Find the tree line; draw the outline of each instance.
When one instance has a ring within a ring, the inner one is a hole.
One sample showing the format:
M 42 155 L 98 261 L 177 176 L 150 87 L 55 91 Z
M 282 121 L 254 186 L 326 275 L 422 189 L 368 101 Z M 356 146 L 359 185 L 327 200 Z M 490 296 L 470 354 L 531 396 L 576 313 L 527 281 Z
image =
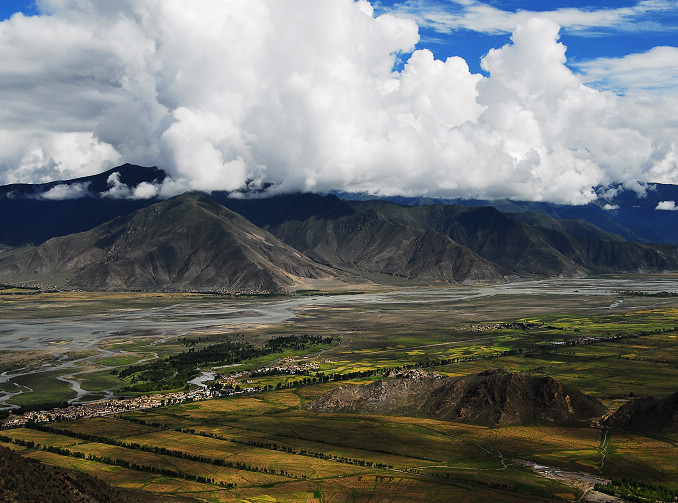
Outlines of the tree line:
M 125 418 L 125 420 L 138 424 L 194 435 L 235 443 L 240 445 L 244 445 L 296 455 L 305 456 L 347 464 L 369 467 L 380 469 L 392 469 L 394 466 L 381 463 L 377 463 L 363 459 L 332 455 L 320 452 L 308 451 L 304 449 L 296 450 L 290 447 L 270 442 L 265 442 L 253 440 L 247 441 L 239 440 L 234 437 L 226 437 L 210 432 L 206 432 L 189 428 L 171 428 L 166 425 L 160 423 L 147 421 L 137 418 Z
M 665 503 L 678 501 L 678 490 L 655 484 L 648 483 L 632 479 L 623 478 L 621 479 L 612 479 L 609 484 L 597 484 L 594 486 L 595 490 L 629 501 L 643 503 L 661 502 Z
M 80 451 L 73 451 L 64 447 L 42 445 L 33 441 L 0 435 L 0 441 L 37 449 L 59 455 L 80 459 L 93 461 L 113 466 L 118 466 L 137 471 L 162 475 L 170 477 L 203 483 L 215 484 L 230 489 L 234 488 L 238 485 L 234 483 L 227 483 L 223 481 L 216 482 L 215 479 L 185 472 L 169 468 L 163 468 L 155 466 L 136 463 L 125 459 L 115 458 L 108 456 L 100 456 L 89 453 L 86 454 Z
M 81 440 L 119 447 L 127 449 L 136 450 L 208 464 L 245 471 L 266 473 L 274 475 L 279 475 L 291 478 L 299 478 L 282 469 L 276 470 L 272 468 L 255 466 L 240 462 L 234 462 L 219 458 L 213 458 L 201 455 L 193 454 L 183 451 L 156 446 L 151 446 L 134 442 L 127 442 L 99 435 L 90 434 L 82 432 L 75 432 L 60 428 L 54 427 L 44 423 L 28 423 L 26 427 L 40 431 L 57 434 L 74 438 Z
M 230 365 L 276 353 L 280 353 L 288 349 L 301 350 L 314 346 L 331 345 L 334 337 L 325 337 L 317 335 L 304 335 L 276 336 L 261 346 L 254 346 L 247 342 L 228 342 L 213 344 L 198 350 L 193 346 L 187 351 L 145 364 L 133 365 L 120 370 L 115 369 L 111 372 L 118 375 L 122 379 L 129 378 L 129 382 L 120 389 L 124 392 L 147 392 L 183 388 L 189 380 L 197 376 L 199 367 L 206 365 Z

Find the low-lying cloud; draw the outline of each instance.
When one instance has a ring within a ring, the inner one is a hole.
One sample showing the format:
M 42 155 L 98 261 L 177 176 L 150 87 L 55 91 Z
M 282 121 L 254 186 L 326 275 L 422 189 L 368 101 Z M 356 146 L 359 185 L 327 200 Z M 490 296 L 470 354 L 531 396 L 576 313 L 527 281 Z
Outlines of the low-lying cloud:
M 662 201 L 658 203 L 655 209 L 658 210 L 670 211 L 674 211 L 678 210 L 678 208 L 676 205 L 675 201 L 669 200 L 665 201 Z
M 490 51 L 481 64 L 489 76 L 472 74 L 463 58 L 436 59 L 428 50 L 415 50 L 419 31 L 413 20 L 389 14 L 376 17 L 368 1 L 338 0 L 156 0 L 105 2 L 90 0 L 38 0 L 43 16 L 15 16 L 0 25 L 0 183 L 38 182 L 92 174 L 124 162 L 159 166 L 172 172 L 172 184 L 131 189 L 111 179 L 110 197 L 151 197 L 190 189 L 231 190 L 272 182 L 276 191 L 311 190 L 365 191 L 383 195 L 417 195 L 523 199 L 583 203 L 595 197 L 592 186 L 640 181 L 678 183 L 678 122 L 678 99 L 674 96 L 621 96 L 589 87 L 565 65 L 567 49 L 558 41 L 559 25 L 545 18 L 526 19 L 516 27 L 510 44 Z M 392 71 L 397 57 L 406 60 L 400 72 Z

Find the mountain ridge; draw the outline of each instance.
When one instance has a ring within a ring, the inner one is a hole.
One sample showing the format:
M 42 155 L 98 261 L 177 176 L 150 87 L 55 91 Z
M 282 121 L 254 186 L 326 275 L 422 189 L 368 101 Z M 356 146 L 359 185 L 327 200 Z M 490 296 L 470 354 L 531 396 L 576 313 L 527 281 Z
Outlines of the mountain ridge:
M 335 196 L 306 193 L 261 197 L 233 197 L 231 193 L 190 194 L 167 200 L 131 200 L 110 198 L 109 191 L 123 183 L 127 194 L 141 184 L 156 184 L 165 179 L 159 169 L 124 165 L 101 174 L 72 181 L 30 186 L 6 186 L 0 193 L 0 206 L 12 208 L 11 217 L 25 204 L 39 212 L 25 214 L 26 226 L 9 218 L 0 223 L 0 281 L 41 281 L 58 287 L 92 289 L 212 289 L 217 291 L 266 293 L 290 291 L 295 286 L 319 280 L 414 284 L 496 283 L 518 279 L 583 276 L 594 273 L 678 271 L 678 246 L 634 243 L 579 220 L 558 220 L 542 213 L 528 212 L 511 216 L 489 206 L 459 206 L 436 204 L 406 206 L 383 200 L 343 200 Z M 35 195 L 65 185 L 80 184 L 89 191 L 86 198 L 49 202 Z M 38 246 L 15 248 L 24 230 L 34 238 L 76 228 L 80 230 L 47 239 Z M 150 218 L 159 207 L 169 208 L 179 200 L 195 202 L 179 211 L 170 212 L 161 220 Z M 275 243 L 276 253 L 270 255 L 264 243 Z M 61 222 L 53 229 L 48 227 L 55 222 Z M 113 214 L 113 219 L 97 222 Z
M 188 193 L 151 206 L 101 225 L 89 231 L 51 239 L 39 246 L 11 252 L 0 259 L 0 278 L 31 278 L 50 277 L 61 281 L 66 288 L 96 289 L 125 289 L 132 288 L 155 289 L 206 289 L 235 293 L 283 293 L 304 280 L 337 279 L 332 271 L 317 264 L 240 216 L 199 193 Z

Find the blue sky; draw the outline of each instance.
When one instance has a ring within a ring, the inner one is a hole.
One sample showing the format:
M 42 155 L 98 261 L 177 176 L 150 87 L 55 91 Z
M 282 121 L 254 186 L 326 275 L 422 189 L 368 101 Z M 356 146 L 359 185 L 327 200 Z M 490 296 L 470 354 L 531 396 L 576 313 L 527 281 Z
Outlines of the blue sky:
M 0 183 L 33 183 L 94 174 L 125 162 L 160 166 L 171 172 L 175 185 L 144 191 L 236 190 L 248 181 L 272 183 L 277 191 L 366 191 L 374 194 L 523 199 L 583 204 L 596 196 L 591 188 L 621 183 L 641 191 L 644 183 L 678 183 L 678 2 L 674 0 L 549 1 L 483 0 L 335 0 L 38 0 L 50 13 L 44 16 L 26 1 L 3 0 L 0 11 Z
M 6 19 L 16 12 L 21 12 L 25 14 L 34 14 L 36 11 L 33 1 L 19 0 L 5 0 L 0 3 L 0 19 Z
M 542 0 L 489 0 L 484 2 L 472 0 L 380 0 L 375 3 L 377 12 L 396 12 L 418 17 L 422 39 L 418 47 L 430 48 L 440 60 L 450 56 L 461 56 L 467 61 L 472 71 L 480 71 L 480 59 L 492 48 L 506 44 L 510 37 L 510 30 L 502 27 L 502 21 L 518 13 L 560 14 L 555 20 L 561 24 L 561 40 L 567 47 L 568 61 L 572 64 L 602 58 L 619 58 L 629 54 L 645 52 L 657 46 L 678 46 L 678 2 L 672 1 L 643 2 L 635 0 L 609 0 L 596 2 L 589 0 L 563 0 L 546 2 Z M 484 26 L 473 21 L 473 12 L 480 12 L 483 7 L 488 13 L 486 18 L 494 18 L 496 26 Z M 448 23 L 434 21 L 433 16 L 439 13 L 449 16 Z M 571 25 L 563 21 L 568 17 L 572 18 Z M 609 13 L 605 16 L 598 16 L 599 13 Z

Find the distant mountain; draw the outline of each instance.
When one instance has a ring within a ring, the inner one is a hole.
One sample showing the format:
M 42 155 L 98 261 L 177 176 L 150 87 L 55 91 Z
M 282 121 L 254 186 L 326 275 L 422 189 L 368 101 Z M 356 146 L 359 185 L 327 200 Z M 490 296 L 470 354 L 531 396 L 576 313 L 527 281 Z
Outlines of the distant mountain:
M 554 230 L 573 237 L 578 238 L 619 241 L 626 241 L 623 237 L 618 234 L 604 231 L 598 227 L 584 220 L 578 219 L 559 219 L 550 217 L 544 213 L 533 211 L 527 211 L 522 213 L 507 214 L 512 218 L 531 226 Z
M 0 214 L 7 217 L 0 220 L 0 244 L 18 246 L 28 244 L 39 244 L 50 238 L 90 229 L 115 217 L 126 214 L 159 201 L 150 192 L 135 190 L 142 184 L 158 186 L 170 175 L 156 167 L 144 167 L 126 164 L 97 175 L 41 184 L 17 184 L 0 186 Z M 551 227 L 534 221 L 536 217 L 516 214 L 541 213 L 554 219 L 586 222 L 609 234 L 620 236 L 629 241 L 652 243 L 678 244 L 678 210 L 672 210 L 678 203 L 678 186 L 665 184 L 647 184 L 643 193 L 619 186 L 598 190 L 605 195 L 586 205 L 566 205 L 543 202 L 508 200 L 454 199 L 394 196 L 383 199 L 403 206 L 446 205 L 471 207 L 490 206 L 529 225 Z M 297 219 L 297 199 L 302 194 L 291 194 L 279 219 Z M 595 238 L 579 224 L 558 225 L 557 230 L 576 237 Z M 373 195 L 336 192 L 342 201 L 356 201 L 375 200 Z M 216 192 L 213 196 L 222 203 L 230 194 Z M 129 190 L 127 195 L 136 195 L 136 199 L 124 198 L 125 188 Z M 261 190 L 250 192 L 258 197 L 262 196 Z M 302 201 L 302 211 L 307 211 Z
M 0 186 L 0 199 L 8 199 L 12 200 L 23 199 L 79 199 L 85 197 L 90 197 L 94 198 L 101 197 L 110 192 L 112 188 L 123 185 L 128 188 L 135 189 L 142 183 L 161 184 L 168 176 L 165 171 L 156 167 L 143 167 L 127 163 L 101 173 L 80 178 L 36 184 L 13 184 Z M 108 195 L 114 198 L 114 193 Z
M 0 260 L 0 278 L 6 282 L 32 282 L 84 289 L 205 289 L 236 293 L 283 293 L 310 280 L 336 278 L 332 271 L 314 262 L 249 221 L 199 193 L 188 193 L 118 218 L 85 232 L 51 239 L 39 246 L 6 253 Z
M 619 408 L 616 412 L 609 416 L 605 422 L 606 426 L 618 428 L 635 432 L 642 432 L 655 433 L 667 430 L 674 432 L 678 431 L 678 392 L 666 397 L 644 397 L 631 400 Z
M 430 283 L 441 282 L 495 282 L 505 280 L 508 274 L 505 269 L 488 261 L 469 249 L 456 243 L 447 236 L 435 231 L 395 223 L 374 211 L 354 213 L 339 219 L 323 219 L 313 218 L 302 221 L 289 220 L 271 228 L 271 232 L 287 243 L 316 260 L 335 267 L 347 268 L 357 271 L 379 273 Z
M 545 202 L 525 201 L 505 199 L 491 200 L 457 198 L 453 199 L 437 198 L 393 196 L 383 199 L 405 206 L 415 206 L 437 204 L 473 207 L 490 206 L 506 214 L 517 214 L 527 212 L 539 212 L 556 219 L 582 220 L 594 225 L 604 231 L 622 236 L 626 240 L 651 243 L 661 243 L 678 245 L 678 185 L 654 183 L 652 184 L 638 185 L 639 191 L 619 185 L 596 189 L 600 195 L 596 200 L 584 205 L 570 205 Z M 373 200 L 374 196 L 342 192 L 335 192 L 343 200 Z
M 147 168 L 126 164 L 100 174 L 76 179 L 39 184 L 17 184 L 0 186 L 0 241 L 3 245 L 18 246 L 30 244 L 37 245 L 50 238 L 85 231 L 119 216 L 124 215 L 159 201 L 155 196 L 145 199 L 129 199 L 122 192 L 129 188 L 130 193 L 142 184 L 157 185 L 163 182 L 167 176 L 165 172 L 155 167 Z M 117 187 L 118 191 L 110 192 Z
M 574 423 L 602 416 L 607 410 L 601 403 L 578 390 L 562 384 L 549 377 L 540 377 L 522 373 L 511 373 L 501 370 L 495 370 L 458 378 L 430 376 L 384 380 L 364 385 L 348 385 L 336 388 L 310 403 L 307 407 L 314 412 L 341 412 L 432 417 L 438 419 L 494 426 L 524 425 L 549 423 L 554 424 Z
M 539 223 L 550 227 L 529 225 L 506 215 L 491 207 L 466 207 L 446 205 L 403 206 L 383 200 L 343 201 L 332 195 L 322 196 L 309 194 L 281 196 L 263 199 L 231 199 L 222 194 L 213 194 L 221 203 L 242 214 L 286 242 L 315 259 L 331 265 L 392 274 L 400 270 L 404 276 L 430 279 L 431 264 L 448 264 L 445 275 L 436 272 L 437 278 L 458 281 L 466 278 L 478 281 L 516 276 L 530 277 L 577 276 L 592 273 L 678 270 L 678 249 L 672 246 L 631 243 L 581 222 L 559 222 L 544 216 Z M 285 219 L 287 206 L 294 206 L 294 217 Z M 417 258 L 423 266 L 417 271 Z M 567 232 L 581 236 L 592 237 L 575 237 Z
M 573 211 L 573 207 L 505 201 L 500 205 L 506 210 L 529 209 L 506 214 L 491 206 L 436 204 L 421 204 L 429 200 L 399 198 L 413 205 L 404 205 L 382 200 L 343 200 L 334 195 L 294 194 L 265 197 L 260 193 L 236 197 L 224 191 L 202 196 L 202 208 L 213 200 L 212 218 L 226 207 L 249 220 L 250 230 L 221 228 L 196 211 L 177 212 L 138 231 L 138 221 L 149 212 L 133 213 L 162 202 L 153 196 L 168 175 L 157 168 L 145 168 L 127 164 L 95 176 L 46 184 L 0 186 L 0 279 L 30 281 L 80 288 L 204 288 L 264 291 L 285 291 L 298 280 L 286 276 L 312 278 L 324 274 L 352 275 L 376 282 L 420 284 L 474 282 L 500 282 L 518 278 L 571 277 L 597 273 L 678 271 L 678 249 L 674 246 L 628 242 L 623 237 L 633 232 L 619 223 L 618 232 L 602 229 L 586 220 L 555 218 L 535 209 L 549 208 L 560 215 Z M 268 276 L 260 271 L 274 271 L 260 260 L 262 250 L 247 244 L 240 255 L 226 246 L 240 243 L 258 227 L 276 236 L 276 247 L 286 246 L 286 254 L 295 253 L 305 261 L 304 267 L 282 259 L 283 273 Z M 142 237 L 134 241 L 120 241 L 112 229 L 124 225 L 137 226 L 131 233 Z M 190 241 L 180 229 L 204 229 L 200 242 Z M 647 191 L 659 198 L 673 196 L 665 187 Z M 232 267 L 252 275 L 251 282 L 238 278 Z M 218 258 L 220 248 L 230 250 L 228 258 Z M 596 211 L 608 218 L 612 213 L 596 206 Z M 28 244 L 41 246 L 28 249 L 11 249 Z M 245 258 L 257 266 L 242 268 Z M 322 274 L 317 271 L 319 263 L 325 264 Z

